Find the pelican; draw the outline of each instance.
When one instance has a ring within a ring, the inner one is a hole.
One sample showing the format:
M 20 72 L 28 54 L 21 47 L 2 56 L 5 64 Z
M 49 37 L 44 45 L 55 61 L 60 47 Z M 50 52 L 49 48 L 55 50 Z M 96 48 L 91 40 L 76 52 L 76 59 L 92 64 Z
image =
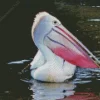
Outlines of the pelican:
M 76 67 L 77 66 L 84 68 L 97 68 L 98 66 L 96 62 L 97 60 L 93 54 L 75 37 L 72 33 L 67 30 L 57 18 L 53 16 L 46 12 L 41 12 L 36 15 L 32 27 L 31 35 L 32 33 L 32 38 L 34 42 L 38 49 L 37 53 L 34 58 L 32 62 L 30 63 L 31 67 L 30 66 L 31 71 L 31 75 L 34 79 L 45 82 L 63 82 L 68 79 L 72 78 L 72 77 L 74 74 Z M 92 59 L 93 58 L 95 59 Z

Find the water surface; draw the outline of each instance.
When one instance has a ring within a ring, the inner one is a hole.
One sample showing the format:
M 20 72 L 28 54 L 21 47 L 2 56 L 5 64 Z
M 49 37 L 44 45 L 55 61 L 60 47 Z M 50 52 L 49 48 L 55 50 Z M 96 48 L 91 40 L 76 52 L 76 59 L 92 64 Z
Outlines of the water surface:
M 30 70 L 25 69 L 24 73 L 21 73 L 21 69 L 17 67 L 25 68 L 24 67 L 31 61 L 29 58 L 28 60 L 24 60 L 8 62 L 7 66 L 9 67 L 9 75 L 13 76 L 13 78 L 9 78 L 9 81 L 12 81 L 5 84 L 10 88 L 6 88 L 3 93 L 2 91 L 0 94 L 1 96 L 0 95 L 1 100 L 100 100 L 100 69 L 89 69 L 77 68 L 74 76 L 73 79 L 69 80 L 67 81 L 69 82 L 61 83 L 46 83 L 37 81 L 31 78 L 30 74 Z M 3 95 L 5 96 L 2 96 Z

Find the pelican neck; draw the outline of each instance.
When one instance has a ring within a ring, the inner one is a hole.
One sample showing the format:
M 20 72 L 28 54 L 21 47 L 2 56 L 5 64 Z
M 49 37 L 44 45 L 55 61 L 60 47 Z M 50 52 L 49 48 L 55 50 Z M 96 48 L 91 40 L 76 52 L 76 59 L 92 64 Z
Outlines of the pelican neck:
M 49 60 L 53 59 L 51 60 L 55 59 L 55 55 L 47 46 L 43 44 L 40 44 L 37 46 L 38 48 L 41 52 L 47 61 L 51 61 Z

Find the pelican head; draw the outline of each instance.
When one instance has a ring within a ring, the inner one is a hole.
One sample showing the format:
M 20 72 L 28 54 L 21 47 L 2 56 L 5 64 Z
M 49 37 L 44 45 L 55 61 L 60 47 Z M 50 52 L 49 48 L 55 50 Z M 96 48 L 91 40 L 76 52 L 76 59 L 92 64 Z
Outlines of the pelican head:
M 55 17 L 46 12 L 41 12 L 37 14 L 34 20 L 34 22 L 32 28 L 32 37 L 34 41 L 34 42 L 36 45 L 41 44 L 43 44 L 44 40 L 44 38 L 52 29 L 54 27 L 61 24 L 61 22 Z
M 56 55 L 60 57 L 66 61 L 68 61 L 68 62 L 77 66 L 80 66 L 86 68 L 97 68 L 97 64 L 89 57 L 89 53 L 87 48 L 70 32 L 65 28 L 57 18 L 53 16 L 46 12 L 41 12 L 37 14 L 34 20 L 32 27 L 32 37 L 34 42 L 37 47 L 41 46 L 39 45 L 43 45 L 45 46 L 50 50 Z

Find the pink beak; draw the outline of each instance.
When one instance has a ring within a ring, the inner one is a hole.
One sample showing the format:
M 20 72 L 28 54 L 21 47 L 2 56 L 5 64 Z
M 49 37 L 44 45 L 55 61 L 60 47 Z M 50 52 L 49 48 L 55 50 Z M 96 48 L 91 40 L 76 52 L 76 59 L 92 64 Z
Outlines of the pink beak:
M 47 39 L 48 37 L 48 41 L 46 41 L 46 44 L 54 53 L 70 63 L 75 65 L 78 66 L 85 68 L 98 68 L 99 66 L 93 59 L 89 57 L 89 55 L 93 55 L 78 39 L 74 36 L 73 35 L 73 34 L 68 31 L 64 26 L 60 25 L 61 26 L 56 26 L 56 27 L 52 29 L 52 31 L 48 34 Z

